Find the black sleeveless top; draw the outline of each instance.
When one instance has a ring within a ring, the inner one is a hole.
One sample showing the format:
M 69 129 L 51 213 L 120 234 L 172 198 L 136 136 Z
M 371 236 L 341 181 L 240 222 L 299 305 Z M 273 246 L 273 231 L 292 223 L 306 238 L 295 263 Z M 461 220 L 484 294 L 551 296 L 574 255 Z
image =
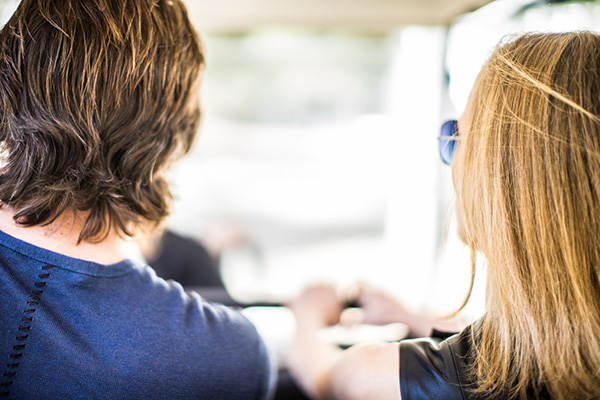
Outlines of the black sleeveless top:
M 470 350 L 472 346 L 472 327 L 469 326 L 459 334 L 454 335 L 446 339 L 439 337 L 424 338 L 404 340 L 400 342 L 400 383 L 402 400 L 433 400 L 437 399 L 444 400 L 467 400 L 476 399 L 466 389 L 472 384 L 467 373 L 467 366 L 472 364 Z
M 476 384 L 471 377 L 469 372 L 473 364 L 472 343 L 472 332 L 477 329 L 478 321 L 458 333 L 447 338 L 437 337 L 404 340 L 400 342 L 400 384 L 402 400 L 490 400 L 489 398 L 474 395 L 470 389 L 474 388 Z M 535 396 L 532 391 L 531 398 L 546 399 L 551 399 L 545 390 Z M 511 396 L 501 395 L 494 399 L 507 399 Z

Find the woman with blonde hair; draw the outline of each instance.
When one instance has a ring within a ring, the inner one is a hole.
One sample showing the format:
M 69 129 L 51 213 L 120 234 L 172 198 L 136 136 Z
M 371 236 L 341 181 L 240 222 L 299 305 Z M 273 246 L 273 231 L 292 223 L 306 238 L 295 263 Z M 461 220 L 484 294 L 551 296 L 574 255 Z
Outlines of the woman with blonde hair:
M 508 41 L 497 48 L 483 68 L 474 85 L 466 111 L 458 123 L 445 124 L 445 131 L 453 135 L 440 138 L 441 156 L 451 164 L 456 194 L 460 236 L 474 252 L 485 256 L 487 268 L 486 315 L 459 333 L 446 339 L 415 339 L 394 343 L 359 346 L 343 351 L 318 341 L 316 333 L 320 327 L 338 322 L 341 308 L 330 288 L 311 288 L 292 304 L 298 323 L 298 331 L 290 361 L 293 371 L 308 392 L 318 397 L 352 399 L 600 399 L 600 170 L 600 35 L 589 32 L 529 34 Z

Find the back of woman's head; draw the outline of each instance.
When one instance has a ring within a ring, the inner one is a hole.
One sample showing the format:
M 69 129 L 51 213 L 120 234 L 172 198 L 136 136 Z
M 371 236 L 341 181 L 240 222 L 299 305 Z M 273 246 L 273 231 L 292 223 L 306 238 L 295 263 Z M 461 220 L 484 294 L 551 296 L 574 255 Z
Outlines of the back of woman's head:
M 199 123 L 198 83 L 204 59 L 198 41 L 181 0 L 23 0 L 13 16 L 0 32 L 0 142 L 2 159 L 0 166 L 0 201 L 16 210 L 15 221 L 26 226 L 49 223 L 64 212 L 83 212 L 87 217 L 79 240 L 100 240 L 112 230 L 127 234 L 140 225 L 159 223 L 167 214 L 170 195 L 162 174 L 167 163 L 189 150 Z
M 588 32 L 554 34 L 531 34 L 514 39 L 500 46 L 484 67 L 473 90 L 465 116 L 464 137 L 458 156 L 455 180 L 460 214 L 468 244 L 486 255 L 488 268 L 488 295 L 487 313 L 478 340 L 475 372 L 483 392 L 498 393 L 503 390 L 523 398 L 531 398 L 543 388 L 557 399 L 575 398 L 579 399 L 600 398 L 600 197 L 600 35 Z

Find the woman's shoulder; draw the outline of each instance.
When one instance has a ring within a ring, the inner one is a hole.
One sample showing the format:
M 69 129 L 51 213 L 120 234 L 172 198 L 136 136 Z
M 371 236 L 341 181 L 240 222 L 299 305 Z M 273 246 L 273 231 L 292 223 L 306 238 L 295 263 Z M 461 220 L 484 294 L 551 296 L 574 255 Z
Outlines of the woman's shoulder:
M 477 328 L 477 323 L 465 328 L 462 332 L 452 335 L 440 335 L 434 332 L 434 336 L 428 338 L 410 339 L 400 342 L 400 381 L 402 400 L 409 400 L 439 398 L 450 399 L 465 399 L 474 400 L 479 398 L 474 396 L 468 390 L 473 384 L 469 374 L 473 361 L 472 353 L 474 332 Z

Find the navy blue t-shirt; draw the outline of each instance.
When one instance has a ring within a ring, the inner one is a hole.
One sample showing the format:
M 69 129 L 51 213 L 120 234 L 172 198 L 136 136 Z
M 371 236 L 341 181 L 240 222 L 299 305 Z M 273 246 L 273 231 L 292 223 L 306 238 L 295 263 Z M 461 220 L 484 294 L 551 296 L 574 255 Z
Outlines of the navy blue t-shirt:
M 19 399 L 256 399 L 266 399 L 273 385 L 274 376 L 267 349 L 253 325 L 237 312 L 226 307 L 208 303 L 194 293 L 186 293 L 178 283 L 159 279 L 150 267 L 128 260 L 112 265 L 104 265 L 72 258 L 37 247 L 0 232 L 0 398 Z

